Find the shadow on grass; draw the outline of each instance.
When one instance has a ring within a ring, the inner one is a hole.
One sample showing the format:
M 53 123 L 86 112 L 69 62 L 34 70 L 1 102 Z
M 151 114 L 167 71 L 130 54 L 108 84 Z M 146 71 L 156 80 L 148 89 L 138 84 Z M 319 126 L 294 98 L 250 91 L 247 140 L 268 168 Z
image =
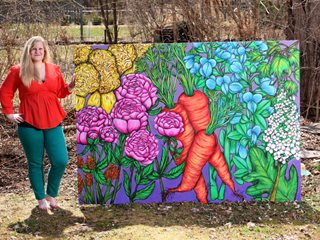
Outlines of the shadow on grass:
M 55 209 L 48 213 L 48 212 L 39 209 L 36 206 L 32 211 L 30 216 L 26 220 L 17 222 L 10 225 L 8 228 L 19 233 L 24 234 L 47 237 L 50 239 L 53 238 L 64 236 L 64 230 L 69 227 L 74 225 L 77 223 L 84 223 L 84 217 L 78 217 L 74 216 L 72 212 L 61 208 Z
M 94 206 L 84 205 L 81 210 L 90 226 L 96 231 L 103 231 L 135 225 L 143 225 L 164 227 L 171 226 L 185 226 L 185 227 L 197 225 L 201 227 L 216 227 L 225 225 L 226 223 L 239 224 L 246 224 L 250 222 L 268 224 L 277 224 L 292 223 L 297 225 L 312 224 L 320 224 L 319 212 L 306 203 L 279 203 L 273 204 L 266 202 L 238 202 L 228 203 L 225 202 L 220 204 L 201 205 L 194 203 L 157 204 L 147 204 L 141 205 L 137 204 L 125 205 L 120 205 Z

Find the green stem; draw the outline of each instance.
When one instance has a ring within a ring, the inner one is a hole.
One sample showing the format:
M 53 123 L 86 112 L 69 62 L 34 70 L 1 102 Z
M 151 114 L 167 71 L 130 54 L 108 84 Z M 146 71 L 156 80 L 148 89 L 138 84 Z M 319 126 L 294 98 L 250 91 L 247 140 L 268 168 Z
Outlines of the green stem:
M 126 135 L 122 135 L 122 133 L 119 138 L 120 140 L 120 144 L 121 148 L 120 149 L 120 153 L 121 153 L 118 161 L 119 163 L 119 169 L 120 167 L 119 171 L 121 171 L 121 162 L 123 154 L 122 155 L 124 148 L 124 144 L 126 137 Z M 114 190 L 112 194 L 112 198 L 111 199 L 110 204 L 113 204 L 117 193 L 116 189 L 118 188 L 119 182 L 119 178 L 117 178 L 114 186 Z
M 159 178 L 161 192 L 162 202 L 164 202 L 167 200 L 163 198 L 163 197 L 165 193 L 164 185 L 162 179 L 162 177 Z M 157 171 L 161 170 L 160 169 L 159 163 L 157 159 L 155 161 Z
M 277 170 L 277 175 L 275 181 L 275 182 L 270 198 L 270 202 L 273 202 L 273 204 L 276 200 L 277 189 L 278 187 L 280 176 L 281 164 L 278 163 Z

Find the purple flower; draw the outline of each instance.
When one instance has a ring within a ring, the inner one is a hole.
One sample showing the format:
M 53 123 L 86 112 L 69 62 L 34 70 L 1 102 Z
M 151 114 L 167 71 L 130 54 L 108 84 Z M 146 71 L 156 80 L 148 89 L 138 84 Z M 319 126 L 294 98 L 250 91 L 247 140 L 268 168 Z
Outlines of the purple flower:
M 176 113 L 172 112 L 163 112 L 158 115 L 155 119 L 155 127 L 156 129 L 161 135 L 171 137 L 175 136 L 184 131 L 182 119 L 180 115 Z
M 106 126 L 100 129 L 100 136 L 103 141 L 110 143 L 114 143 L 118 141 L 118 136 L 119 136 L 117 131 L 113 128 L 115 127 L 110 126 Z
M 157 99 L 157 94 L 156 96 L 157 88 L 152 84 L 151 80 L 142 74 L 129 74 L 122 77 L 121 78 L 122 84 L 115 92 L 118 101 L 124 98 L 137 99 L 148 109 L 153 105 L 154 105 Z
M 94 140 L 98 137 L 99 130 L 104 126 L 109 126 L 113 123 L 112 122 L 110 115 L 101 108 L 99 106 L 99 108 L 92 106 L 88 106 L 90 107 L 83 108 L 78 112 L 76 114 L 76 129 L 77 127 L 76 135 L 76 142 L 84 145 L 88 144 L 87 140 L 87 136 L 88 137 Z
M 146 109 L 141 103 L 141 102 L 135 99 L 126 98 L 128 99 L 124 98 L 117 102 L 116 102 L 112 110 L 111 115 L 113 119 L 113 123 L 116 129 L 122 133 L 125 134 L 131 133 L 133 131 L 142 129 L 146 127 L 148 118 L 148 113 L 147 115 Z
M 125 146 L 125 151 L 126 155 L 134 159 L 144 166 L 149 164 L 153 162 L 153 160 L 157 157 L 158 153 L 158 142 L 154 135 L 145 130 L 138 130 L 140 131 L 135 131 L 131 133 L 129 137 L 126 139 Z

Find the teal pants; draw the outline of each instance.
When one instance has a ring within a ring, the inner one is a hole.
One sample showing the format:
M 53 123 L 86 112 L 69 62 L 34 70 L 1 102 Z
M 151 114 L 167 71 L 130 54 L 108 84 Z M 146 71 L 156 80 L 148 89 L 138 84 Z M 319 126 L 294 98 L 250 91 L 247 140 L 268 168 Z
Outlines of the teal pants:
M 60 183 L 68 162 L 68 156 L 64 134 L 61 126 L 60 125 L 54 128 L 43 130 L 28 126 L 18 126 L 18 134 L 28 162 L 28 174 L 36 199 L 40 200 L 45 198 L 46 194 L 52 197 L 57 197 Z M 47 153 L 51 166 L 48 173 L 47 190 L 45 194 L 44 165 L 43 163 L 44 159 L 44 150 Z

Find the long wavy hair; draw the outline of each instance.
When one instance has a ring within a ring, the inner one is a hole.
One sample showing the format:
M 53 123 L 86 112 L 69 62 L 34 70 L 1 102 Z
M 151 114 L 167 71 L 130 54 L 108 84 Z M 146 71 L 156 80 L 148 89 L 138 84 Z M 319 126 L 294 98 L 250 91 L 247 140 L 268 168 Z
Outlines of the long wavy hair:
M 36 42 L 41 42 L 43 43 L 44 51 L 44 57 L 42 61 L 45 63 L 47 63 L 51 61 L 49 49 L 47 41 L 46 41 L 40 36 L 33 36 L 25 43 L 23 51 L 20 62 L 20 73 L 19 75 L 22 80 L 23 84 L 27 87 L 30 87 L 31 83 L 31 81 L 35 78 L 34 65 L 34 64 L 31 58 L 30 52 L 31 50 L 34 46 Z

